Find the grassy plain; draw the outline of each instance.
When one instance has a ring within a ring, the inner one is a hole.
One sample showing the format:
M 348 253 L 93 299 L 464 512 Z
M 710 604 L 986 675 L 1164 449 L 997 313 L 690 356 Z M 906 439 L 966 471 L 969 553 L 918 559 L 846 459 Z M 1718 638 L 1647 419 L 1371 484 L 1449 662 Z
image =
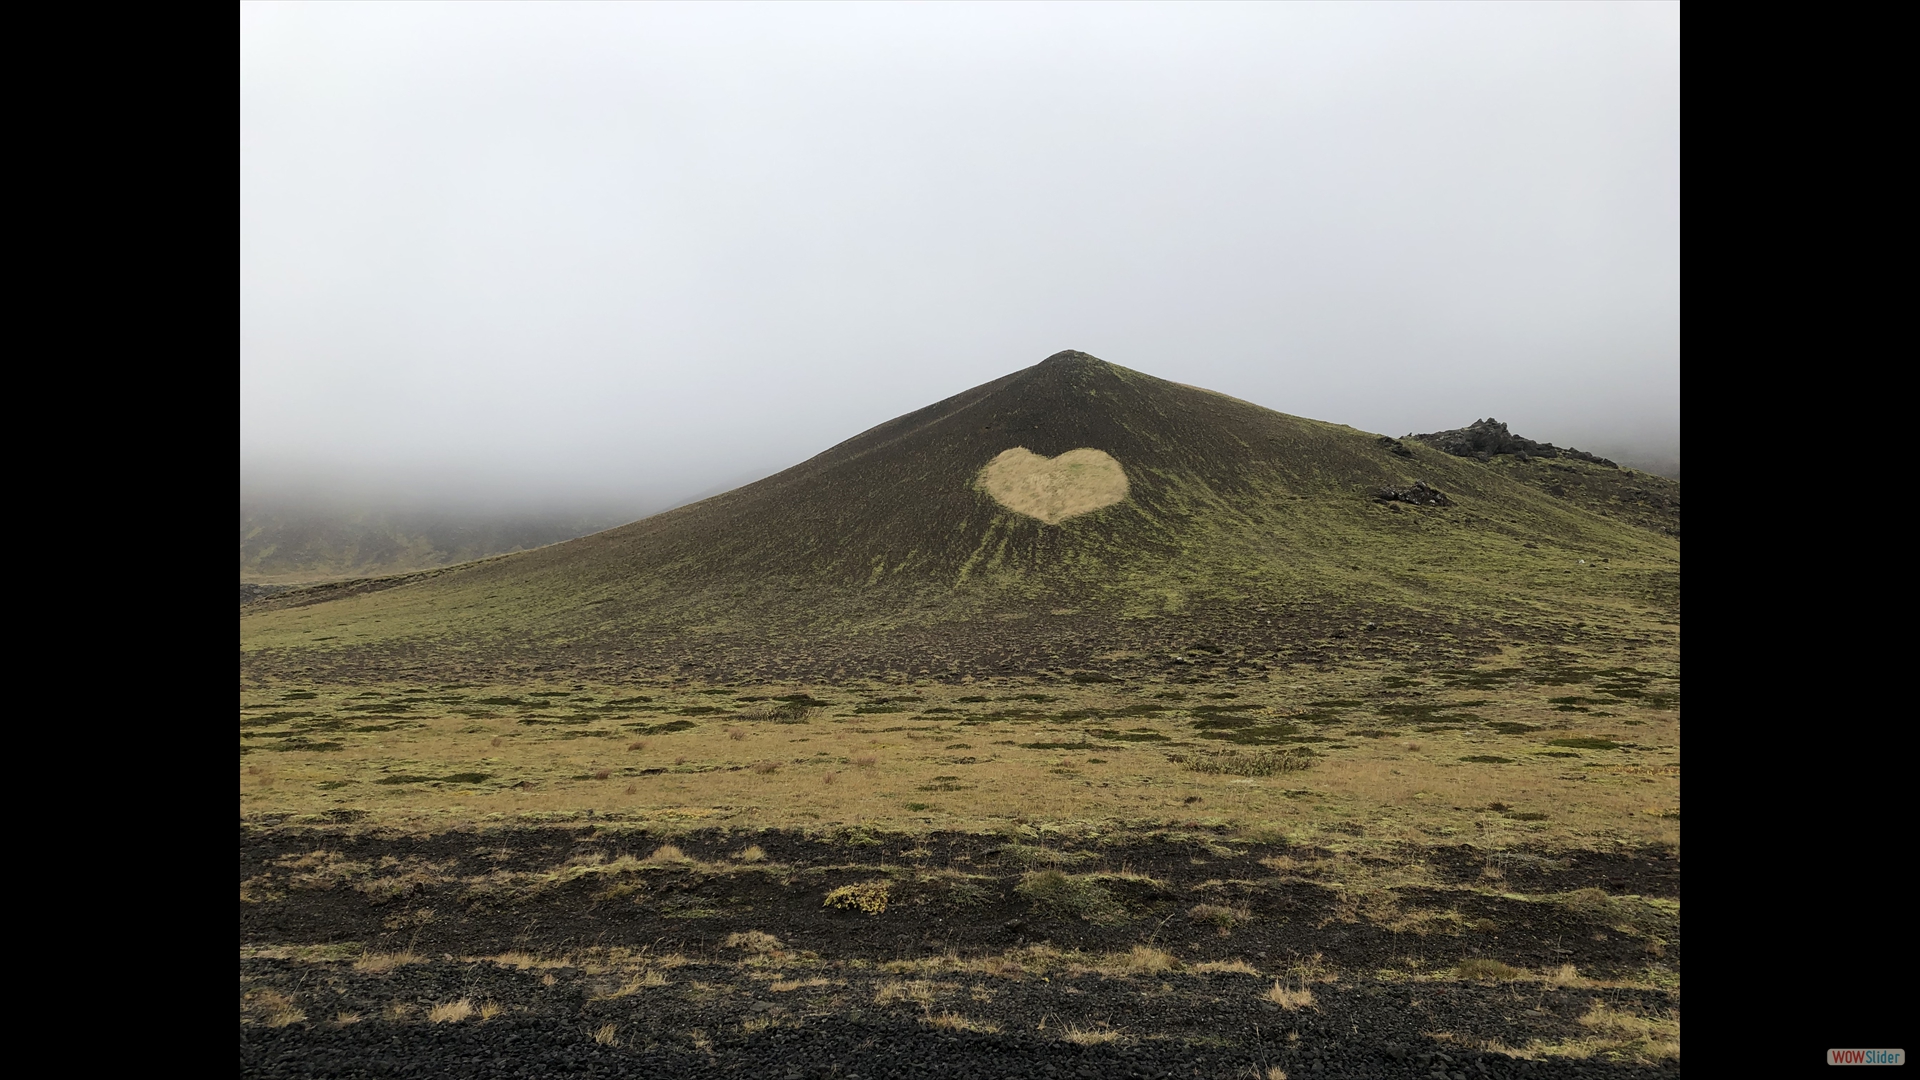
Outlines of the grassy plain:
M 1470 668 L 1425 669 L 1384 663 L 1223 683 L 990 680 L 886 686 L 626 687 L 477 685 L 334 687 L 271 683 L 242 692 L 240 788 L 242 814 L 351 815 L 417 825 L 586 817 L 693 827 L 871 827 L 889 830 L 1106 829 L 1185 823 L 1263 830 L 1340 847 L 1444 838 L 1553 847 L 1677 840 L 1679 782 L 1677 672 L 1552 649 L 1518 650 Z M 1256 775 L 1279 750 L 1296 752 L 1274 775 Z

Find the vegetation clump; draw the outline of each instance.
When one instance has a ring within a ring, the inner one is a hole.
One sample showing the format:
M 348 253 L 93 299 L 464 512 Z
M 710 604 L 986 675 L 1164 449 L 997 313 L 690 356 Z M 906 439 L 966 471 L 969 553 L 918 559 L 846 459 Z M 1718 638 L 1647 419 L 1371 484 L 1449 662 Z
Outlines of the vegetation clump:
M 1460 962 L 1455 969 L 1457 975 L 1462 978 L 1480 981 L 1508 981 L 1522 977 L 1524 972 L 1499 961 L 1481 958 L 1470 958 Z
M 1307 769 L 1312 765 L 1313 752 L 1305 748 L 1292 747 L 1247 753 L 1228 751 L 1212 754 L 1170 755 L 1170 759 L 1191 771 L 1207 774 L 1225 774 L 1258 777 L 1276 776 Z
M 1128 913 L 1124 905 L 1108 891 L 1088 876 L 1070 875 L 1056 869 L 1029 872 L 1015 888 L 1018 893 L 1028 899 L 1038 911 L 1060 917 L 1077 918 L 1099 925 L 1117 925 L 1127 921 Z
M 891 885 L 887 880 L 877 879 L 839 887 L 832 890 L 827 894 L 823 906 L 847 910 L 858 910 L 870 915 L 879 915 L 887 909 L 891 896 Z
M 1216 904 L 1205 903 L 1192 906 L 1188 912 L 1189 917 L 1197 921 L 1214 925 L 1224 937 L 1235 927 L 1252 920 L 1252 912 L 1246 907 L 1232 907 Z

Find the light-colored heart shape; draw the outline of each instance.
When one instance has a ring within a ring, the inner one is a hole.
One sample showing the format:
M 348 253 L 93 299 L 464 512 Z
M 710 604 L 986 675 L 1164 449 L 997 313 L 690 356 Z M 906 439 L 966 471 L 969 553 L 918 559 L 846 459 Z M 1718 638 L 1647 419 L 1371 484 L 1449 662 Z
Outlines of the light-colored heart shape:
M 1049 460 L 1020 446 L 1001 452 L 979 472 L 975 485 L 1008 509 L 1051 524 L 1123 501 L 1129 492 L 1129 481 L 1117 460 L 1099 449 L 1076 448 Z

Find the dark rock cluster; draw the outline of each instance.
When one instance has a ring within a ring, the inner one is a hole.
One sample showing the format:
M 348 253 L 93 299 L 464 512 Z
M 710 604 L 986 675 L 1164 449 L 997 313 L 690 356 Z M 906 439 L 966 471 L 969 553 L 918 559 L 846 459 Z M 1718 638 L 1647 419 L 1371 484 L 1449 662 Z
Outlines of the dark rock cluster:
M 242 605 L 287 591 L 291 586 L 279 585 L 258 584 L 242 582 L 240 586 L 240 601 Z
M 1570 448 L 1558 448 L 1549 443 L 1541 443 L 1510 434 L 1507 424 L 1488 417 L 1463 428 L 1424 434 L 1409 434 L 1404 438 L 1416 439 L 1452 455 L 1488 461 L 1495 455 L 1510 454 L 1524 461 L 1533 457 L 1574 459 L 1610 467 L 1618 467 L 1613 461 Z
M 1388 487 L 1379 491 L 1375 498 L 1384 502 L 1398 502 L 1426 506 L 1447 506 L 1452 504 L 1445 494 L 1432 487 L 1422 480 L 1416 480 L 1411 487 L 1403 488 Z

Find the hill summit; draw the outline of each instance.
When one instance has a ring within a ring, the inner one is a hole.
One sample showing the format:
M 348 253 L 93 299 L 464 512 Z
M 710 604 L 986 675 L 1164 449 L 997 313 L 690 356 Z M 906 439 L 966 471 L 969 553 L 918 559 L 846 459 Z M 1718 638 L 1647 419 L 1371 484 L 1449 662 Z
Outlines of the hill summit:
M 1044 674 L 1098 681 L 1148 669 L 1243 677 L 1354 654 L 1458 658 L 1515 641 L 1555 640 L 1677 612 L 1678 541 L 1580 508 L 1468 457 L 1281 413 L 1069 351 L 877 426 L 783 472 L 708 500 L 577 540 L 434 572 L 288 592 L 242 608 L 243 672 L 396 678 L 579 676 L 730 681 Z

